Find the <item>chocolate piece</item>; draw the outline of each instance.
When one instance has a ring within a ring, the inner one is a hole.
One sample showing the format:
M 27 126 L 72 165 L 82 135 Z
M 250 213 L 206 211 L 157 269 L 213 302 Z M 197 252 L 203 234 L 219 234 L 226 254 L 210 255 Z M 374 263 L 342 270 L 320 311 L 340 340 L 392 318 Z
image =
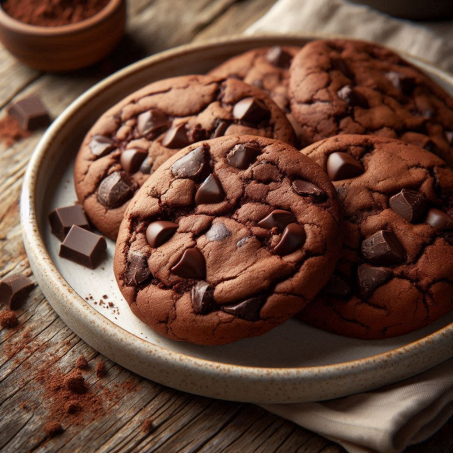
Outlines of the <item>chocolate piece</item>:
M 390 208 L 410 223 L 419 222 L 425 213 L 427 204 L 425 196 L 421 193 L 412 190 L 402 189 L 399 193 L 391 197 L 389 201 Z
M 202 254 L 196 247 L 185 250 L 180 260 L 176 265 L 171 268 L 171 271 L 175 274 L 183 278 L 195 279 L 200 280 L 204 279 L 206 274 L 206 265 L 205 260 Z
M 113 140 L 107 137 L 100 135 L 94 135 L 91 139 L 90 144 L 89 142 L 89 147 L 92 153 L 93 154 L 98 157 L 102 157 L 110 153 L 115 149 L 115 145 Z
M 350 85 L 346 85 L 337 92 L 337 96 L 344 101 L 349 105 L 353 107 L 358 106 L 358 107 L 367 108 L 369 107 L 367 99 Z
M 10 310 L 14 310 L 18 309 L 25 298 L 28 294 L 33 288 L 34 284 L 29 278 L 21 274 L 16 274 L 5 278 L 0 281 L 0 304 L 8 304 Z
M 453 219 L 441 210 L 435 208 L 431 208 L 428 212 L 425 221 L 427 223 L 437 230 L 453 229 Z
M 121 153 L 120 162 L 122 167 L 126 173 L 131 174 L 135 173 L 139 170 L 142 163 L 148 156 L 147 151 L 140 149 L 127 149 Z
M 255 162 L 257 158 L 261 153 L 261 149 L 257 145 L 255 146 L 252 144 L 242 144 L 234 146 L 227 156 L 227 162 L 232 166 L 244 170 L 248 168 L 251 164 Z
M 298 249 L 301 248 L 305 241 L 306 237 L 305 230 L 301 226 L 296 223 L 291 223 L 284 229 L 283 234 L 278 244 L 274 247 L 272 251 L 276 254 L 282 256 L 292 253 Z
M 370 297 L 374 291 L 376 289 L 381 286 L 389 280 L 391 276 L 391 272 L 382 267 L 374 267 L 367 264 L 363 264 L 358 267 L 357 272 L 357 281 L 359 288 L 359 292 L 361 296 L 366 299 Z
M 138 187 L 134 180 L 128 176 L 125 172 L 121 171 L 122 172 L 115 172 L 106 177 L 99 186 L 97 198 L 100 203 L 108 208 L 116 208 L 122 205 L 132 197 Z
M 50 117 L 41 99 L 35 95 L 31 95 L 16 102 L 9 107 L 8 111 L 9 115 L 15 117 L 19 122 L 21 128 L 30 131 L 50 125 Z
M 168 118 L 166 114 L 161 110 L 157 109 L 153 109 L 143 113 L 138 116 L 137 121 L 137 130 L 140 135 L 143 136 L 156 132 L 168 127 Z
M 453 131 L 445 131 L 445 135 L 448 143 L 450 146 L 453 145 Z
M 346 153 L 342 152 L 336 152 L 329 155 L 327 162 L 327 172 L 329 176 L 332 181 L 336 181 L 353 178 L 358 176 L 364 173 L 364 169 L 361 163 L 353 157 Z
M 151 273 L 148 267 L 147 256 L 143 253 L 138 251 L 134 251 L 130 250 L 128 254 L 127 259 L 128 264 L 127 269 L 125 276 L 125 281 L 128 286 L 139 285 L 146 281 L 151 275 Z
M 70 230 L 60 248 L 59 256 L 63 257 L 76 263 L 94 269 L 101 261 L 107 248 L 107 245 L 104 237 L 93 233 L 74 225 Z
M 222 310 L 227 313 L 252 322 L 258 320 L 260 311 L 264 301 L 264 297 L 255 297 L 236 304 L 222 306 Z
M 231 231 L 222 223 L 218 222 L 214 224 L 213 224 L 206 234 L 206 239 L 207 237 L 208 241 L 215 242 L 220 241 L 231 235 Z
M 287 225 L 297 222 L 297 220 L 294 214 L 288 211 L 282 210 L 274 210 L 267 216 L 258 223 L 259 227 L 271 230 L 272 228 L 277 227 L 281 231 L 283 231 Z
M 90 230 L 89 222 L 82 207 L 79 205 L 67 206 L 69 207 L 58 208 L 52 211 L 49 216 L 49 220 L 52 232 L 56 237 L 63 241 L 72 226 L 76 225 L 87 230 Z
M 289 68 L 292 59 L 292 55 L 285 51 L 279 46 L 272 46 L 268 51 L 265 56 L 266 60 L 273 65 L 283 69 Z
M 163 139 L 162 144 L 164 146 L 171 149 L 183 148 L 187 146 L 191 143 L 187 134 L 186 124 L 184 123 L 177 126 L 173 126 L 172 128 L 168 130 Z
M 212 135 L 212 138 L 217 138 L 223 136 L 224 136 L 225 133 L 230 124 L 230 122 L 223 120 L 221 120 L 217 122 L 215 129 Z
M 414 77 L 411 77 L 404 74 L 393 71 L 385 73 L 385 77 L 390 81 L 395 88 L 400 90 L 405 94 L 411 94 L 414 89 L 416 85 L 416 81 Z
M 156 248 L 162 245 L 170 239 L 174 234 L 178 228 L 178 224 L 170 221 L 156 221 L 149 224 L 146 231 L 146 237 L 148 242 L 151 247 Z
M 150 175 L 152 172 L 152 164 L 151 157 L 149 156 L 145 158 L 140 167 L 139 170 L 141 172 L 144 174 L 146 174 Z
M 269 118 L 271 112 L 263 101 L 257 98 L 253 97 L 247 97 L 236 103 L 233 109 L 233 117 L 237 120 L 255 124 L 260 122 L 265 119 Z
M 205 151 L 203 146 L 199 146 L 190 152 L 185 156 L 174 162 L 171 168 L 171 172 L 175 177 L 180 178 L 189 178 L 198 176 L 202 171 L 206 162 L 205 157 Z
M 345 297 L 349 295 L 352 289 L 348 281 L 346 281 L 343 277 L 333 274 L 327 283 L 323 288 L 321 292 L 325 295 L 340 297 Z
M 394 233 L 390 231 L 381 230 L 376 233 L 362 242 L 361 248 L 364 259 L 372 264 L 385 266 L 388 265 L 402 263 L 406 258 L 406 254 L 403 247 Z
M 196 283 L 192 288 L 191 294 L 192 306 L 195 313 L 204 315 L 210 313 L 215 309 L 214 292 L 214 288 L 204 281 L 201 281 Z
M 317 198 L 321 198 L 326 195 L 319 187 L 307 181 L 299 180 L 295 180 L 292 184 L 293 190 L 299 195 L 304 196 L 308 196 Z
M 217 177 L 213 173 L 206 178 L 206 179 L 200 186 L 197 191 L 195 195 L 195 203 L 199 205 L 200 204 L 208 204 L 219 203 L 225 199 L 225 194 L 221 184 Z

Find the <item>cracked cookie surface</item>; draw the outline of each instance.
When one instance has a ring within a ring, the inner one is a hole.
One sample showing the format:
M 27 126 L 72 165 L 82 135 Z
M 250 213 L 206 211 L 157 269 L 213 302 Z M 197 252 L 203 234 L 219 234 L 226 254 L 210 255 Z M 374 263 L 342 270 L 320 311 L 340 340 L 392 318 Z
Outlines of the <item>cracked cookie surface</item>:
M 330 277 L 340 250 L 340 234 L 341 212 L 334 188 L 325 173 L 312 161 L 290 146 L 278 141 L 253 136 L 231 136 L 198 143 L 184 149 L 164 163 L 148 180 L 130 203 L 120 228 L 114 262 L 114 271 L 120 289 L 135 315 L 159 333 L 172 339 L 200 344 L 226 344 L 243 338 L 260 335 L 282 323 L 302 309 L 316 294 Z
M 323 139 L 340 134 L 370 134 L 400 139 L 435 153 L 453 167 L 453 98 L 418 69 L 390 50 L 377 45 L 351 40 L 319 40 L 307 44 L 294 58 L 290 70 L 290 87 L 291 113 L 300 126 L 298 134 L 303 147 Z
M 301 151 L 328 172 L 343 204 L 345 220 L 344 225 L 345 235 L 342 251 L 332 278 L 311 304 L 304 309 L 298 317 L 313 326 L 338 334 L 363 339 L 381 339 L 412 332 L 432 322 L 453 309 L 453 171 L 435 155 L 418 147 L 396 140 L 369 136 L 341 135 L 317 143 Z
M 227 80 L 206 76 L 183 76 L 156 82 L 132 94 L 105 113 L 87 134 L 77 157 L 74 172 L 77 196 L 94 225 L 104 234 L 111 238 L 115 238 L 128 203 L 138 189 L 159 166 L 178 151 L 192 143 L 210 138 L 234 134 L 244 134 L 264 136 L 294 144 L 293 130 L 284 114 L 266 94 L 256 88 L 234 79 Z

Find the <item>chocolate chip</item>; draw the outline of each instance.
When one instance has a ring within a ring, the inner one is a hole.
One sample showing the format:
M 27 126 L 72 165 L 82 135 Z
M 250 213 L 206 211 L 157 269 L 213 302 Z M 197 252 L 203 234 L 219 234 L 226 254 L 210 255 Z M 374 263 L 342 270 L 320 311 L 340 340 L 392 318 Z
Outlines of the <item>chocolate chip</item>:
M 191 292 L 191 296 L 192 306 L 195 313 L 203 315 L 207 314 L 211 312 L 215 309 L 214 292 L 214 288 L 204 281 L 201 281 L 196 283 L 192 288 Z
M 49 216 L 49 220 L 52 232 L 56 237 L 63 241 L 72 226 L 76 225 L 82 228 L 89 230 L 90 228 L 88 220 L 83 209 L 80 205 L 70 206 L 56 209 L 51 212 Z
M 219 120 L 221 121 L 218 121 L 215 127 L 215 129 L 212 135 L 212 138 L 217 138 L 223 136 L 224 136 L 225 133 L 230 124 L 229 122 L 224 120 Z
M 34 284 L 29 278 L 21 274 L 16 274 L 5 278 L 0 281 L 0 304 L 8 304 L 10 310 L 14 310 L 18 309 L 25 298 L 32 289 Z
M 426 142 L 422 148 L 430 152 L 436 153 L 437 149 L 438 149 L 436 145 L 432 140 L 428 138 L 426 141 Z
M 421 193 L 412 190 L 402 189 L 399 193 L 391 197 L 389 201 L 390 208 L 410 223 L 414 223 L 420 220 L 425 213 L 427 204 L 425 196 Z
M 447 141 L 449 145 L 453 145 L 453 131 L 445 131 L 445 134 Z
M 327 162 L 327 172 L 329 176 L 332 181 L 336 181 L 353 178 L 358 176 L 364 173 L 364 169 L 361 163 L 355 159 L 355 158 L 344 152 L 336 152 L 329 155 Z
M 115 145 L 113 140 L 107 137 L 100 135 L 94 135 L 91 139 L 90 144 L 89 142 L 89 147 L 92 153 L 98 157 L 103 157 L 111 152 L 115 149 Z
M 428 212 L 425 221 L 427 223 L 437 230 L 442 230 L 453 229 L 453 219 L 441 210 L 435 208 L 431 208 Z
M 173 127 L 167 131 L 163 139 L 162 144 L 165 147 L 173 149 L 182 148 L 188 146 L 191 142 L 187 134 L 186 124 L 182 124 Z
M 144 174 L 151 174 L 152 172 L 152 161 L 150 156 L 147 156 L 142 163 L 139 169 L 139 171 L 143 173 Z
M 222 310 L 227 313 L 252 322 L 258 320 L 260 311 L 262 306 L 265 301 L 263 297 L 254 297 L 236 304 L 222 306 Z
M 121 153 L 120 163 L 122 167 L 126 172 L 126 173 L 131 174 L 135 173 L 139 170 L 142 163 L 148 156 L 147 150 L 139 149 L 127 149 Z
M 261 100 L 254 97 L 247 97 L 236 103 L 233 109 L 233 116 L 235 119 L 249 123 L 256 124 L 270 117 L 270 111 L 265 103 Z
M 37 95 L 32 95 L 15 102 L 8 110 L 9 114 L 17 119 L 22 129 L 30 131 L 50 125 L 50 117 L 41 99 Z
M 151 273 L 148 266 L 147 257 L 144 253 L 137 251 L 129 251 L 127 258 L 127 270 L 125 276 L 126 285 L 131 286 L 140 285 L 150 277 Z
M 178 224 L 170 221 L 156 221 L 149 224 L 146 231 L 146 237 L 149 244 L 152 248 L 156 248 L 162 245 L 170 239 L 174 234 L 178 228 Z
M 390 231 L 381 230 L 363 241 L 361 248 L 364 259 L 372 264 L 385 266 L 387 265 L 400 263 L 406 260 L 406 254 L 403 247 L 394 233 Z
M 279 46 L 272 46 L 267 52 L 265 56 L 266 60 L 273 65 L 277 67 L 287 69 L 291 65 L 292 55 L 285 51 Z
M 292 189 L 299 195 L 304 196 L 308 196 L 316 198 L 323 198 L 326 194 L 317 186 L 307 181 L 301 180 L 295 180 L 292 184 Z
M 222 223 L 220 222 L 216 222 L 218 223 L 213 224 L 206 234 L 206 237 L 208 241 L 215 242 L 220 241 L 230 236 L 231 236 L 231 231 Z
M 69 232 L 66 237 L 60 248 L 59 256 L 93 269 L 100 263 L 107 248 L 105 238 L 74 225 Z
M 301 248 L 305 241 L 306 237 L 305 230 L 301 226 L 296 223 L 291 223 L 284 229 L 283 234 L 278 244 L 274 247 L 272 251 L 277 254 L 281 256 L 287 255 L 294 252 L 300 248 Z
M 206 274 L 206 265 L 205 260 L 201 252 L 196 248 L 190 248 L 185 250 L 181 258 L 177 264 L 170 269 L 175 274 L 183 278 L 195 279 L 200 280 L 204 279 Z
M 368 108 L 369 106 L 368 102 L 365 96 L 360 93 L 349 85 L 346 85 L 337 92 L 337 96 L 344 101 L 349 105 L 353 107 L 357 106 L 364 108 Z
M 381 286 L 389 280 L 391 276 L 391 272 L 382 267 L 374 267 L 367 264 L 363 264 L 358 267 L 357 272 L 357 281 L 359 288 L 359 292 L 362 298 L 368 299 L 376 289 Z
M 206 162 L 205 155 L 205 149 L 202 145 L 193 150 L 183 157 L 174 162 L 171 167 L 171 171 L 174 176 L 178 178 L 196 177 L 201 173 L 203 169 Z
M 385 73 L 385 77 L 390 81 L 395 88 L 401 91 L 405 94 L 409 94 L 413 91 L 416 86 L 416 81 L 414 77 L 408 76 L 404 74 L 393 71 Z
M 240 144 L 234 146 L 227 156 L 227 160 L 228 164 L 232 166 L 243 170 L 247 169 L 250 165 L 256 161 L 257 157 L 261 154 L 261 150 L 258 145 L 250 144 Z
M 341 277 L 335 274 L 334 273 L 322 290 L 322 294 L 330 296 L 345 297 L 349 295 L 352 289 L 348 281 Z
M 143 113 L 138 116 L 137 121 L 137 130 L 140 135 L 143 136 L 160 131 L 168 127 L 168 117 L 162 110 L 158 109 L 153 109 Z
M 282 210 L 274 210 L 267 216 L 258 223 L 258 227 L 264 228 L 270 230 L 276 227 L 281 231 L 283 231 L 287 225 L 297 222 L 295 215 L 288 211 Z
M 106 177 L 99 186 L 97 198 L 102 205 L 108 208 L 116 208 L 122 205 L 132 197 L 138 187 L 134 180 L 128 176 L 125 172 L 121 171 L 122 172 L 115 172 Z
M 225 194 L 221 184 L 217 177 L 213 173 L 206 178 L 206 179 L 200 186 L 197 191 L 195 195 L 195 202 L 197 205 L 204 204 L 208 204 L 219 203 L 225 199 Z

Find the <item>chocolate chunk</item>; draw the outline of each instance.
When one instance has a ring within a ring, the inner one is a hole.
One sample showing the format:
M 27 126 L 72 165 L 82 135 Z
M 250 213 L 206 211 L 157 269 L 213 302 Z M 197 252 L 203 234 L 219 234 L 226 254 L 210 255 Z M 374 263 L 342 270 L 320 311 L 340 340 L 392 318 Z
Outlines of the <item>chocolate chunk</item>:
M 160 131 L 168 127 L 168 117 L 162 110 L 158 109 L 153 109 L 143 113 L 138 116 L 137 121 L 137 130 L 140 135 L 143 136 Z
M 175 126 L 168 130 L 163 139 L 162 145 L 168 148 L 174 149 L 179 148 L 183 148 L 187 146 L 191 143 L 187 134 L 186 124 L 185 123 Z
M 348 281 L 346 281 L 343 277 L 333 274 L 327 283 L 323 288 L 321 292 L 325 295 L 340 297 L 345 297 L 349 295 L 352 289 Z
M 329 155 L 327 162 L 327 172 L 329 176 L 332 181 L 336 181 L 353 178 L 358 176 L 364 173 L 364 169 L 361 163 L 353 157 L 346 153 L 342 152 L 336 152 Z
M 225 199 L 225 194 L 221 184 L 217 177 L 213 173 L 206 178 L 206 179 L 200 186 L 197 191 L 195 195 L 195 202 L 197 205 L 204 204 L 208 204 L 219 203 Z
M 265 103 L 261 100 L 254 97 L 247 97 L 236 103 L 233 109 L 233 116 L 235 119 L 249 123 L 256 124 L 270 117 L 270 111 Z
M 297 222 L 295 215 L 288 211 L 282 210 L 274 210 L 267 216 L 258 223 L 259 227 L 271 230 L 272 228 L 277 227 L 281 231 L 283 231 L 287 225 Z
M 453 131 L 445 131 L 445 134 L 447 141 L 449 145 L 453 145 Z
M 139 171 L 143 173 L 144 174 L 148 174 L 148 175 L 152 174 L 152 161 L 150 156 L 149 156 L 145 158 L 139 169 Z
M 196 248 L 190 248 L 185 250 L 180 260 L 176 265 L 171 268 L 171 271 L 175 274 L 181 277 L 185 278 L 201 280 L 205 278 L 206 272 L 206 265 L 205 260 L 201 252 Z
M 303 246 L 306 238 L 305 230 L 301 226 L 296 223 L 291 223 L 284 229 L 283 234 L 278 244 L 274 247 L 272 251 L 280 256 L 284 256 L 294 252 Z
M 214 288 L 204 281 L 201 281 L 196 283 L 192 288 L 191 294 L 192 306 L 195 313 L 204 315 L 210 313 L 215 309 L 214 292 Z
M 261 154 L 261 150 L 258 145 L 250 144 L 240 144 L 234 146 L 227 156 L 227 160 L 228 164 L 232 166 L 243 170 L 247 169 L 250 165 L 256 161 L 257 157 Z
M 364 108 L 368 108 L 369 106 L 368 102 L 365 96 L 360 93 L 349 85 L 346 85 L 337 92 L 337 96 L 344 101 L 349 105 L 353 107 L 357 106 Z
M 74 225 L 70 230 L 60 248 L 59 256 L 63 257 L 76 263 L 94 269 L 101 261 L 107 248 L 105 238 Z
M 381 230 L 363 241 L 361 248 L 364 259 L 372 264 L 385 266 L 392 264 L 397 264 L 405 261 L 406 257 L 405 250 L 394 233 L 390 231 Z
M 70 206 L 56 209 L 51 212 L 49 216 L 49 220 L 52 232 L 56 237 L 63 241 L 72 226 L 76 225 L 87 230 L 90 230 L 89 222 L 82 207 L 79 205 Z
M 427 223 L 437 230 L 442 230 L 453 229 L 453 219 L 441 210 L 435 208 L 431 208 L 428 212 L 425 221 Z
M 367 264 L 363 264 L 358 267 L 357 272 L 357 281 L 359 288 L 359 292 L 362 298 L 366 299 L 370 297 L 374 291 L 376 289 L 381 286 L 389 280 L 391 276 L 391 272 L 382 267 L 374 267 Z
M 50 117 L 41 99 L 37 95 L 32 95 L 18 101 L 11 105 L 11 106 L 8 110 L 9 115 L 15 117 L 19 122 L 21 128 L 30 131 L 50 125 Z
M 0 304 L 8 304 L 10 310 L 14 310 L 18 309 L 25 298 L 32 289 L 34 284 L 29 278 L 21 274 L 16 274 L 5 278 L 0 281 Z
M 116 208 L 121 206 L 133 196 L 138 187 L 137 183 L 124 172 L 115 172 L 106 177 L 99 186 L 97 198 L 100 203 L 108 208 Z
M 147 150 L 139 149 L 127 149 L 121 153 L 120 163 L 122 167 L 126 173 L 131 174 L 136 173 L 140 168 L 142 163 L 148 156 Z
M 203 146 L 199 146 L 190 152 L 185 156 L 177 160 L 171 167 L 171 171 L 173 175 L 178 178 L 189 178 L 198 176 L 202 171 L 206 162 L 205 155 L 205 150 Z
M 215 129 L 212 135 L 212 138 L 217 138 L 223 136 L 224 136 L 225 133 L 230 124 L 230 122 L 223 120 L 219 120 L 216 124 L 216 125 Z
M 416 86 L 416 81 L 414 77 L 411 77 L 404 74 L 393 71 L 385 73 L 385 77 L 390 81 L 395 88 L 408 95 L 413 91 Z
M 262 306 L 265 301 L 263 297 L 254 297 L 236 304 L 222 306 L 222 310 L 227 313 L 252 322 L 258 320 L 260 311 Z
M 292 59 L 292 55 L 285 51 L 279 46 L 272 46 L 268 51 L 265 56 L 266 60 L 273 65 L 277 67 L 286 69 L 289 68 Z
M 412 190 L 402 189 L 399 193 L 391 197 L 389 201 L 390 208 L 410 223 L 419 222 L 425 213 L 427 204 L 425 196 L 421 193 Z
M 89 147 L 92 153 L 98 157 L 102 157 L 110 153 L 116 148 L 113 140 L 107 137 L 100 135 L 94 135 L 91 139 L 90 144 L 89 142 Z
M 156 221 L 149 224 L 146 231 L 146 237 L 148 242 L 151 247 L 156 248 L 162 245 L 170 239 L 174 234 L 178 228 L 178 224 L 170 221 Z
M 326 194 L 317 186 L 307 181 L 301 180 L 295 180 L 292 184 L 292 189 L 299 195 L 304 196 L 308 196 L 316 198 L 323 198 Z
M 213 242 L 220 241 L 230 236 L 232 232 L 222 223 L 218 222 L 214 224 L 213 224 L 206 234 L 206 238 L 210 241 Z
M 130 250 L 127 256 L 127 270 L 125 276 L 125 281 L 128 286 L 139 285 L 146 281 L 151 275 L 151 273 L 148 267 L 147 256 L 143 253 L 138 251 L 134 251 Z

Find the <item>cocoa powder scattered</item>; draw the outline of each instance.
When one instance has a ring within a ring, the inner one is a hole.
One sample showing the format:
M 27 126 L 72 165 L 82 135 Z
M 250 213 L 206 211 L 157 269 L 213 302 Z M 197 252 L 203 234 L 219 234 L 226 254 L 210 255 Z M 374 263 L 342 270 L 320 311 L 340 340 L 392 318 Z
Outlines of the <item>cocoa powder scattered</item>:
M 13 328 L 19 325 L 18 319 L 14 311 L 8 310 L 2 310 L 0 313 L 0 325 L 5 328 Z
M 65 431 L 64 430 L 62 426 L 59 422 L 55 421 L 51 421 L 44 425 L 44 430 L 46 434 L 49 438 L 52 438 L 59 434 L 60 434 Z
M 80 371 L 76 370 L 73 370 L 65 376 L 64 381 L 64 385 L 66 389 L 72 392 L 79 393 L 85 393 L 87 389 L 85 383 L 85 381 Z
M 107 374 L 107 370 L 104 361 L 100 361 L 96 366 L 95 369 L 96 375 L 98 378 L 102 378 Z
M 88 362 L 83 355 L 81 355 L 77 358 L 76 365 L 76 366 L 78 369 L 85 370 L 89 369 L 89 365 Z
M 16 119 L 11 116 L 7 115 L 0 120 L 0 140 L 4 142 L 7 147 L 11 146 L 18 141 L 22 139 L 30 136 L 30 132 L 27 131 L 21 128 L 19 123 L 17 119 Z

